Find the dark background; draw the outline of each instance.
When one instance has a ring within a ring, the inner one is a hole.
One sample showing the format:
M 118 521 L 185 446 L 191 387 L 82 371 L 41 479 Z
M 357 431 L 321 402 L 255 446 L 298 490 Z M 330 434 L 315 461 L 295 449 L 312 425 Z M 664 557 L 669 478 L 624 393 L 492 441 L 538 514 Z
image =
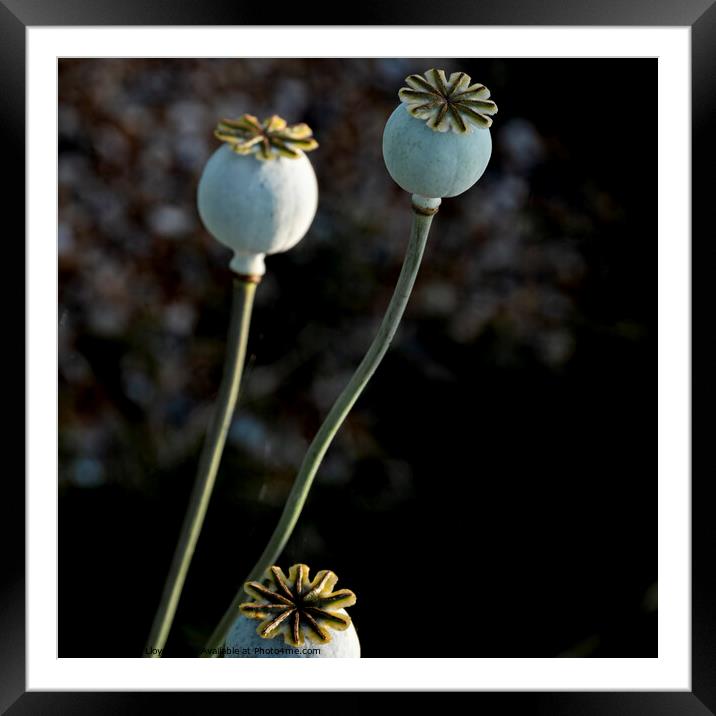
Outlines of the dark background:
M 61 60 L 59 67 L 59 335 L 60 507 L 59 656 L 139 656 L 149 631 L 188 498 L 208 416 L 220 379 L 231 289 L 228 252 L 205 233 L 197 217 L 194 198 L 200 170 L 217 144 L 211 133 L 217 118 L 248 112 L 310 123 L 321 146 L 310 155 L 321 188 L 319 212 L 308 235 L 295 249 L 267 260 L 268 274 L 258 290 L 243 389 L 215 492 L 167 648 L 169 656 L 192 656 L 199 650 L 269 537 L 309 440 L 371 341 L 399 271 L 410 222 L 409 197 L 392 183 L 381 161 L 381 132 L 406 75 L 436 66 L 466 72 L 489 87 L 499 108 L 493 128 L 494 155 L 483 179 L 464 195 L 442 202 L 408 311 L 388 356 L 338 434 L 281 563 L 332 569 L 359 598 L 352 611 L 365 656 L 656 656 L 656 60 L 260 60 Z

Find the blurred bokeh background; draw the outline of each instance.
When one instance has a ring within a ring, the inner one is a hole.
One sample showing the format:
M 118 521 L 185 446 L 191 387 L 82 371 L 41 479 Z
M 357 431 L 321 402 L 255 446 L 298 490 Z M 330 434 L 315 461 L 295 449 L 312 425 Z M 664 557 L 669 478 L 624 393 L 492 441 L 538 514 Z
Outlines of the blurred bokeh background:
M 656 656 L 657 517 L 656 512 L 656 60 L 566 59 L 290 59 L 64 59 L 59 62 L 59 656 L 139 656 L 145 644 L 186 506 L 208 418 L 220 381 L 231 295 L 230 254 L 207 234 L 198 220 L 194 194 L 203 165 L 219 144 L 211 134 L 217 119 L 248 113 L 310 123 L 321 147 L 310 155 L 321 187 L 319 211 L 310 232 L 294 250 L 267 260 L 268 271 L 257 293 L 245 379 L 213 498 L 166 652 L 170 656 L 195 656 L 272 532 L 305 449 L 373 337 L 400 269 L 411 217 L 409 197 L 391 182 L 381 159 L 381 134 L 406 75 L 436 66 L 466 72 L 489 87 L 499 108 L 492 131 L 494 152 L 486 174 L 470 192 L 442 203 L 407 314 L 385 361 L 341 430 L 322 468 L 281 563 L 332 569 L 359 598 L 352 612 L 366 656 Z

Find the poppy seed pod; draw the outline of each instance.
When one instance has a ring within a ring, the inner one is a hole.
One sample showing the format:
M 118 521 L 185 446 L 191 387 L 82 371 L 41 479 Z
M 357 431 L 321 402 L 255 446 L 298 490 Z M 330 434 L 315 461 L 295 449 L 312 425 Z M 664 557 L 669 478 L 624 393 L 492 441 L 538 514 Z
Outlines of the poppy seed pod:
M 430 69 L 423 75 L 411 75 L 405 79 L 408 86 L 398 91 L 401 102 L 387 121 L 383 137 L 383 154 L 386 167 L 394 181 L 409 193 L 434 198 L 452 197 L 462 193 L 475 184 L 482 175 L 490 159 L 492 146 L 489 128 L 493 122 L 490 116 L 498 111 L 495 103 L 488 99 L 491 92 L 482 84 L 471 84 L 471 78 L 463 72 L 455 72 L 447 79 L 443 70 Z
M 333 590 L 338 578 L 329 570 L 320 570 L 313 579 L 309 579 L 309 569 L 304 563 L 291 566 L 287 577 L 277 565 L 266 570 L 266 578 L 261 582 L 253 581 L 246 584 L 244 589 L 254 600 L 240 605 L 241 616 L 235 622 L 226 643 L 226 658 L 360 658 L 360 643 L 354 626 L 344 607 L 352 606 L 356 600 L 354 593 L 348 589 Z
M 237 274 L 260 276 L 265 272 L 264 256 L 288 250 L 302 239 L 313 221 L 318 204 L 318 189 L 314 169 L 304 153 L 318 146 L 306 124 L 288 126 L 281 117 L 273 116 L 261 123 L 250 114 L 235 120 L 222 120 L 215 131 L 215 136 L 225 142 L 208 160 L 199 182 L 197 197 L 199 214 L 207 230 L 220 242 L 235 252 L 230 266 Z
M 225 658 L 360 658 L 360 644 L 357 633 L 353 624 L 344 631 L 335 633 L 330 642 L 326 643 L 315 641 L 307 635 L 299 648 L 289 645 L 278 639 L 273 640 L 263 638 L 256 633 L 256 622 L 242 615 L 236 620 L 227 640 L 224 654 Z M 338 614 L 346 614 L 345 610 L 339 610 Z

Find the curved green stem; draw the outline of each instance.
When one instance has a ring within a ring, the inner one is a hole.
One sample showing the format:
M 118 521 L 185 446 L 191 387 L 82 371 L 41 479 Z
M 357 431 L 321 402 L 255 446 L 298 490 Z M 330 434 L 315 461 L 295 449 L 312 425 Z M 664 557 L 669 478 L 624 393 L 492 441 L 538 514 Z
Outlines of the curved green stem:
M 347 385 L 337 399 L 308 449 L 288 497 L 279 521 L 266 547 L 245 581 L 261 579 L 268 567 L 274 564 L 288 541 L 297 522 L 320 464 L 338 430 L 384 356 L 394 336 L 407 304 L 421 261 L 433 216 L 440 200 L 422 200 L 418 197 L 413 197 L 414 216 L 410 239 L 401 272 L 388 308 L 375 338 L 362 361 Z M 209 640 L 201 655 L 206 658 L 216 656 L 238 614 L 238 606 L 245 599 L 242 585 Z
M 237 399 L 245 358 L 247 341 L 256 283 L 252 277 L 240 277 L 234 279 L 232 306 L 223 378 L 201 455 L 195 482 L 184 521 L 160 602 L 143 656 L 156 658 L 161 656 L 177 609 L 181 593 L 205 517 Z

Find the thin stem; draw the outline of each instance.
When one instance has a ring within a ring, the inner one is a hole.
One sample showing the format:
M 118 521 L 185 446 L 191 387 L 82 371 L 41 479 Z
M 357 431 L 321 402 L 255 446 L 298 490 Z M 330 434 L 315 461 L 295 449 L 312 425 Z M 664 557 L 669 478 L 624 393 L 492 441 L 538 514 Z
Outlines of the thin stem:
M 438 210 L 433 199 L 433 208 L 419 207 L 414 202 L 414 216 L 410 239 L 401 272 L 391 300 L 374 341 L 349 382 L 337 399 L 308 449 L 288 497 L 279 521 L 266 547 L 245 582 L 261 579 L 268 567 L 274 564 L 288 541 L 297 522 L 316 474 L 324 456 L 338 430 L 384 356 L 394 336 L 407 304 L 421 261 L 433 215 Z M 223 644 L 230 629 L 238 615 L 238 606 L 245 598 L 242 585 L 209 640 L 201 655 L 205 658 L 218 656 L 219 647 Z
M 145 657 L 160 657 L 164 649 L 209 503 L 234 409 L 237 401 L 246 352 L 246 348 L 256 283 L 253 277 L 238 277 L 234 279 L 232 306 L 223 377 L 201 455 L 196 478 L 187 511 L 158 608 L 144 653 Z

